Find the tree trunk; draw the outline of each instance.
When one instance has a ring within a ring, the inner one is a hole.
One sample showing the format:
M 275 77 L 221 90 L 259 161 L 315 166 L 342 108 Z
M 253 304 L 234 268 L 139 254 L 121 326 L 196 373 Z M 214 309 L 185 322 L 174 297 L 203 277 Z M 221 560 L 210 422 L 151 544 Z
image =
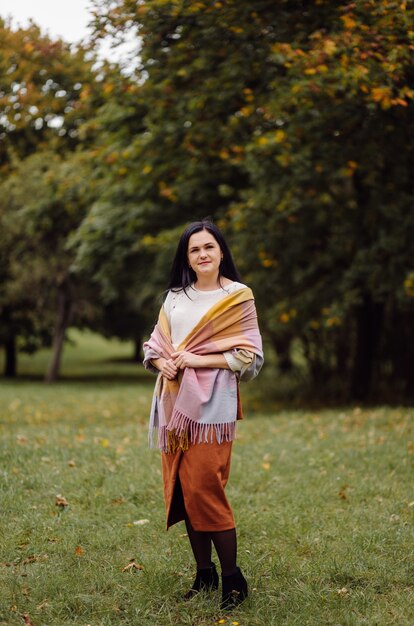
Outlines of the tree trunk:
M 45 382 L 55 382 L 59 376 L 61 362 L 61 358 L 66 332 L 72 320 L 74 307 L 73 303 L 70 297 L 68 285 L 64 284 L 58 289 L 58 304 L 57 321 L 54 334 L 52 348 L 52 356 L 47 373 L 45 377 Z
M 361 401 L 367 399 L 371 391 L 375 360 L 378 344 L 380 338 L 383 318 L 383 303 L 374 303 L 370 295 L 365 294 L 363 301 L 356 314 L 356 350 L 355 354 L 352 374 L 351 393 L 353 399 Z
M 342 327 L 339 331 L 335 347 L 336 363 L 336 374 L 341 380 L 345 381 L 349 373 L 350 342 L 349 341 L 350 332 L 349 323 L 347 323 L 345 328 Z
M 142 361 L 142 337 L 136 337 L 134 341 L 134 352 L 133 361 L 137 363 L 138 363 Z
M 13 333 L 7 340 L 4 344 L 5 354 L 5 359 L 4 376 L 8 378 L 12 378 L 16 377 L 17 373 L 17 359 L 16 338 Z
M 291 346 L 292 337 L 288 334 L 284 335 L 272 336 L 272 343 L 277 355 L 278 359 L 278 368 L 281 373 L 287 373 L 291 371 L 293 367 L 290 350 Z

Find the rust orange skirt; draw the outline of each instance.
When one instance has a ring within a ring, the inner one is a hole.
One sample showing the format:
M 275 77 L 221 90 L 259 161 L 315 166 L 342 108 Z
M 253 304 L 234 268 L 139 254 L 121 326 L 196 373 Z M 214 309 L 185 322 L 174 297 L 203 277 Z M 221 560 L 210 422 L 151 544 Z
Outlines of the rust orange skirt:
M 186 451 L 179 450 L 174 453 L 162 453 L 162 466 L 167 529 L 174 524 L 185 519 L 186 513 L 194 530 L 199 531 L 218 531 L 229 530 L 235 527 L 235 523 L 233 513 L 224 491 L 229 476 L 232 442 L 223 442 L 219 445 L 215 439 L 212 443 L 204 443 L 190 444 Z

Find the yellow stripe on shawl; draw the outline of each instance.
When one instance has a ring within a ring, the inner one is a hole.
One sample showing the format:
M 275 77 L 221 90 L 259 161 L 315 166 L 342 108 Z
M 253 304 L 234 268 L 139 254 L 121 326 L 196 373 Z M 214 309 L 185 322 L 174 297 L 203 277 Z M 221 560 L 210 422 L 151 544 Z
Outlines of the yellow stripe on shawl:
M 160 325 L 161 329 L 165 336 L 169 338 L 171 341 L 171 335 L 169 323 L 166 313 L 164 309 L 164 306 L 162 306 L 159 315 L 158 322 Z
M 161 376 L 158 378 L 154 393 L 156 393 L 159 398 L 163 390 L 168 389 L 172 395 L 177 395 L 181 381 L 182 376 L 182 372 L 179 372 L 178 378 L 170 380 L 165 377 Z M 158 319 L 158 323 L 161 329 L 163 334 L 171 341 L 171 335 L 169 323 L 166 313 L 162 305 L 159 315 Z
M 216 315 L 220 314 L 229 308 L 233 306 L 249 300 L 254 300 L 252 289 L 245 287 L 234 292 L 225 297 L 211 307 L 203 316 L 197 324 L 184 339 L 178 347 L 177 351 L 182 350 L 188 342 L 190 337 L 194 335 L 204 324 L 213 319 Z M 164 314 L 166 319 L 165 312 Z

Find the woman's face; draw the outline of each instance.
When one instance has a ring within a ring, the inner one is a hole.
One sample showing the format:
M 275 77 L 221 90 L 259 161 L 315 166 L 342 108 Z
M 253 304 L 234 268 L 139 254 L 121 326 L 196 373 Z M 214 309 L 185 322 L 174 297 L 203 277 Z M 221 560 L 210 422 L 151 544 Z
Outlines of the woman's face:
M 217 241 L 211 233 L 206 230 L 202 230 L 192 235 L 189 239 L 187 256 L 189 264 L 198 277 L 217 277 L 219 272 L 219 268 L 222 258 L 222 252 Z

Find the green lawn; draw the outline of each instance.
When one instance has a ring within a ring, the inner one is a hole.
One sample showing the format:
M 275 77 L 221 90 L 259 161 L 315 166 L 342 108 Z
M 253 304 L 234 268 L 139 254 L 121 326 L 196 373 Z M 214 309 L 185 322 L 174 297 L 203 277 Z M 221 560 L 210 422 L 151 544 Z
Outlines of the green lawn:
M 65 351 L 62 382 L 49 386 L 31 379 L 44 370 L 45 354 L 21 360 L 22 381 L 0 381 L 1 492 L 0 625 L 66 626 L 72 624 L 145 626 L 231 624 L 243 626 L 414 625 L 414 429 L 411 409 L 379 407 L 367 409 L 353 407 L 312 411 L 290 409 L 260 412 L 257 395 L 246 404 L 254 409 L 239 426 L 228 492 L 238 521 L 240 563 L 252 589 L 248 600 L 230 614 L 219 613 L 219 594 L 201 595 L 185 603 L 179 598 L 191 583 L 194 569 L 183 524 L 165 532 L 159 454 L 147 449 L 147 421 L 153 378 L 125 359 L 132 347 L 78 333 L 76 345 Z M 66 499 L 68 505 L 60 507 L 55 504 L 57 494 Z M 130 567 L 133 560 L 142 568 Z

